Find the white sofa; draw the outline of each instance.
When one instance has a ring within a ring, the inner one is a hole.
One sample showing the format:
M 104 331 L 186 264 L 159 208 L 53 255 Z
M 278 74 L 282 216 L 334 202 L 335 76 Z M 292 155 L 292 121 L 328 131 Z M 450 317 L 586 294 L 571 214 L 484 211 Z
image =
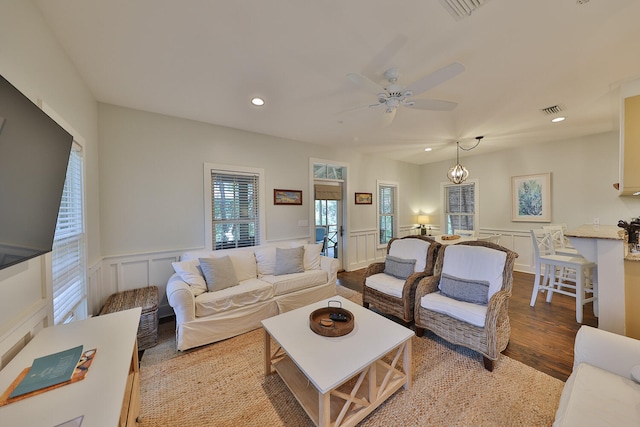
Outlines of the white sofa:
M 166 290 L 168 301 L 176 316 L 176 340 L 178 350 L 184 350 L 226 339 L 259 328 L 263 319 L 336 295 L 336 284 L 338 265 L 337 260 L 320 255 L 322 244 L 307 244 L 303 241 L 289 241 L 255 247 L 209 251 L 195 251 L 183 253 L 179 262 L 173 263 L 176 273 L 169 279 Z M 232 282 L 237 284 L 218 290 L 218 284 L 227 281 L 230 272 L 233 277 Z M 232 272 L 219 266 L 225 262 L 232 267 Z M 303 253 L 302 266 L 299 265 L 299 252 Z
M 584 427 L 589 426 L 640 426 L 640 362 L 640 341 L 635 339 L 587 326 L 581 326 L 576 336 L 574 351 L 574 363 L 573 370 L 564 387 L 553 427 L 568 426 Z

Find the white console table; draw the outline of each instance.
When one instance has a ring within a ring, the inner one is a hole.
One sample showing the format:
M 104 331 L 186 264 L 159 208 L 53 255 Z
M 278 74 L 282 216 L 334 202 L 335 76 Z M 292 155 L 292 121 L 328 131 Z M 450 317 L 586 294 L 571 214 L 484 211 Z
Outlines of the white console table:
M 30 367 L 34 359 L 83 344 L 85 350 L 96 348 L 97 352 L 85 379 L 0 407 L 0 426 L 52 427 L 84 415 L 82 427 L 114 427 L 135 425 L 140 411 L 140 401 L 137 347 L 137 333 L 141 312 L 140 307 L 129 310 L 46 328 L 34 337 L 25 347 L 0 373 L 0 393 L 4 392 L 25 367 Z
M 598 295 L 597 302 L 598 328 L 619 334 L 625 335 L 625 298 L 624 275 L 624 240 L 618 233 L 621 229 L 616 226 L 608 225 L 595 226 L 588 223 L 566 233 L 571 243 L 584 258 L 597 264 L 596 271 L 597 275 Z

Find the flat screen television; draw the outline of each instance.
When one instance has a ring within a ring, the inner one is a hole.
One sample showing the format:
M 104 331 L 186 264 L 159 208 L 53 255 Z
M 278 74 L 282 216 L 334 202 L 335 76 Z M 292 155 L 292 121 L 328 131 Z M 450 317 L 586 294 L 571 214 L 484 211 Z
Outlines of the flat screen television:
M 0 75 L 0 270 L 51 251 L 73 137 L 3 77 Z

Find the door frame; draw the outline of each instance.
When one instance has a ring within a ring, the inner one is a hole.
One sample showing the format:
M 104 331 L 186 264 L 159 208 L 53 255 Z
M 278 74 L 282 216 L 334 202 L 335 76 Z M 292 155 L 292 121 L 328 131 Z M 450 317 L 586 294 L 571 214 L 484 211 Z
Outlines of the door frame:
M 344 162 L 319 158 L 309 157 L 309 193 L 311 202 L 309 212 L 309 226 L 311 242 L 315 241 L 315 193 L 314 188 L 315 180 L 313 172 L 313 164 L 318 163 L 329 164 L 339 166 L 344 168 L 342 191 L 342 220 L 343 233 L 339 241 L 339 255 L 338 259 L 340 263 L 339 270 L 343 270 L 345 265 L 349 265 L 349 215 L 351 207 L 350 200 L 346 195 L 351 194 L 349 175 L 349 164 Z

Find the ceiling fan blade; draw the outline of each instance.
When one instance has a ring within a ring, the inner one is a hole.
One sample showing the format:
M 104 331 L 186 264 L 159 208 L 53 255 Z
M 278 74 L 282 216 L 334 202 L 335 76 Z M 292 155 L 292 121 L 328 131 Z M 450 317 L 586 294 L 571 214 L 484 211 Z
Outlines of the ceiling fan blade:
M 383 115 L 381 121 L 381 125 L 382 127 L 386 127 L 390 126 L 394 119 L 397 111 L 397 108 L 393 108 L 391 112 L 387 112 L 386 109 Z
M 347 73 L 347 78 L 368 92 L 376 94 L 381 93 L 386 93 L 383 87 L 364 76 L 356 73 Z
M 439 100 L 431 99 L 424 99 L 416 100 L 412 99 L 411 101 L 414 105 L 405 105 L 409 108 L 424 110 L 443 111 L 450 111 L 454 109 L 458 104 L 455 102 Z
M 406 89 L 412 91 L 414 96 L 420 94 L 427 90 L 439 85 L 463 72 L 465 68 L 462 64 L 455 62 L 453 63 L 425 76 L 407 87 Z

